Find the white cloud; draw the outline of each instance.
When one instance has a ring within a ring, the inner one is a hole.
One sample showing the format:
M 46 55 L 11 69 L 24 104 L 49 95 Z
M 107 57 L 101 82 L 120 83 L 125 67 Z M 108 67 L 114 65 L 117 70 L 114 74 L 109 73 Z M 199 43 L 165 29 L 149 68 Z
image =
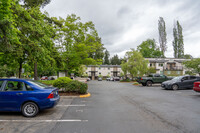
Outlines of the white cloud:
M 110 52 L 111 55 L 117 54 L 121 57 L 123 57 L 125 52 L 131 48 L 135 48 L 144 41 L 149 38 L 154 38 L 158 43 L 158 20 L 160 16 L 163 17 L 166 23 L 167 38 L 168 44 L 167 42 L 168 48 L 166 55 L 168 57 L 173 57 L 173 49 L 172 45 L 173 35 L 173 27 L 175 19 L 179 21 L 183 28 L 183 32 L 185 48 L 185 53 L 190 54 L 195 57 L 199 57 L 200 55 L 198 51 L 200 48 L 200 43 L 199 32 L 200 28 L 199 24 L 200 18 L 200 1 L 180 0 L 175 1 L 173 0 L 164 1 L 156 0 L 149 1 L 149 0 L 109 0 L 103 0 L 99 1 L 95 0 L 52 0 L 52 2 L 44 8 L 52 16 L 60 16 L 64 18 L 68 15 L 74 13 L 82 18 L 83 21 L 91 21 L 95 24 L 104 45 Z

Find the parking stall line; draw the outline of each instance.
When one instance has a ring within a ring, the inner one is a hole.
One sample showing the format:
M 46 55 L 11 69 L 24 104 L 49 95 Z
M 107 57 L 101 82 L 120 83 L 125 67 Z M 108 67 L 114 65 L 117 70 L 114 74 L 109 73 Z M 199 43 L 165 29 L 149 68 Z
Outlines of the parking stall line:
M 58 106 L 71 107 L 85 107 L 87 105 L 56 105 Z
M 0 120 L 0 122 L 25 122 L 30 123 L 41 122 L 45 122 L 49 123 L 54 122 L 88 122 L 88 120 L 85 120 L 71 119 L 66 120 L 68 119 L 64 120 Z

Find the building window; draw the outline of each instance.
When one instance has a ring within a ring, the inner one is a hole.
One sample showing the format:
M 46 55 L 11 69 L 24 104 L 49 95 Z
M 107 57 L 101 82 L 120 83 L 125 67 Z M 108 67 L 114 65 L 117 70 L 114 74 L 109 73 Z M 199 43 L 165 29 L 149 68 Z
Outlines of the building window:
M 99 72 L 99 75 L 101 75 L 101 72 Z
M 161 63 L 158 64 L 160 65 L 158 66 L 163 67 L 163 64 Z
M 150 67 L 152 67 L 152 64 L 150 62 Z
M 86 74 L 88 74 L 87 71 Z
M 110 70 L 110 67 L 108 67 L 108 70 Z
M 177 71 L 177 74 L 180 75 L 182 73 L 179 71 Z
M 99 70 L 101 70 L 101 67 L 99 67 Z

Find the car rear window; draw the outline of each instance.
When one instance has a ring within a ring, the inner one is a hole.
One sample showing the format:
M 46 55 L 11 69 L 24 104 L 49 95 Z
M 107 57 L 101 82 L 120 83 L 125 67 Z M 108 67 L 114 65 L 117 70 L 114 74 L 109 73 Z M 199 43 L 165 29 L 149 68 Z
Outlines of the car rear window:
M 44 89 L 45 88 L 50 87 L 37 81 L 32 80 L 34 81 L 32 81 L 27 81 L 30 83 L 35 85 Z

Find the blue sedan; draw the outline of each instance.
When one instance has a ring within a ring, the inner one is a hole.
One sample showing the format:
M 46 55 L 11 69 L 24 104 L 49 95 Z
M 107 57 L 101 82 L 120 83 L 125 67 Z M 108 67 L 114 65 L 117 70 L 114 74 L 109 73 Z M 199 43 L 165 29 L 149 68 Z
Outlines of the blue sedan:
M 23 115 L 27 117 L 33 117 L 37 115 L 39 111 L 45 109 L 54 107 L 59 101 L 60 100 L 60 96 L 58 94 L 58 89 L 56 88 L 47 86 L 39 82 L 33 80 L 23 79 L 0 79 L 0 111 L 6 111 L 22 112 Z

